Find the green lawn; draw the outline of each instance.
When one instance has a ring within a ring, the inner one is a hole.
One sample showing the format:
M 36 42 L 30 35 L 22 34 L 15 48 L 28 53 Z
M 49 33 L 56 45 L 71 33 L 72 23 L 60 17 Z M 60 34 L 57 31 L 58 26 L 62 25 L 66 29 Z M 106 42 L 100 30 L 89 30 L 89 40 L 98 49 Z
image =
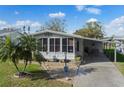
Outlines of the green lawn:
M 61 86 L 65 87 L 70 86 L 72 85 L 68 84 L 58 81 L 54 80 L 48 80 L 47 77 L 48 79 L 48 75 L 45 71 L 41 70 L 40 66 L 36 64 L 32 64 L 27 67 L 27 71 L 33 74 L 33 76 L 32 77 L 22 78 L 15 78 L 14 75 L 16 72 L 16 70 L 13 64 L 8 62 L 9 63 L 0 63 L 0 86 L 3 87 L 63 87 Z M 22 68 L 23 64 L 19 64 L 19 67 Z
M 124 62 L 116 62 L 115 64 L 121 73 L 124 75 Z
M 124 55 L 122 54 L 117 53 L 117 61 L 118 62 L 114 63 L 122 74 L 124 75 Z M 105 49 L 104 51 L 107 56 L 108 56 L 111 61 L 115 60 L 114 59 L 114 49 Z

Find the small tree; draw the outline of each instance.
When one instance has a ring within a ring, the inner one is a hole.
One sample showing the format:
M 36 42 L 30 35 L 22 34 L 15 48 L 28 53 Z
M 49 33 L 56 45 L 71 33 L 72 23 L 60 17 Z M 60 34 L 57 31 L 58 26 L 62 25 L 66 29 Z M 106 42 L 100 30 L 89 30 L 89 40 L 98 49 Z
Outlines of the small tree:
M 25 71 L 26 68 L 29 62 L 30 64 L 32 60 L 32 57 L 33 53 L 36 49 L 36 39 L 32 37 L 34 36 L 29 35 L 26 33 L 20 35 L 22 36 L 18 38 L 19 43 L 19 47 L 21 47 L 22 51 L 21 49 L 20 56 L 22 60 L 23 58 L 25 66 L 23 71 Z
M 104 34 L 101 23 L 99 22 L 90 22 L 86 23 L 86 25 L 84 28 L 80 29 L 73 33 L 79 35 L 86 37 L 95 38 L 103 38 Z
M 33 54 L 35 52 L 36 55 L 37 55 L 36 60 L 37 61 L 41 64 L 42 58 L 38 57 L 40 56 L 41 56 L 41 55 L 37 49 L 36 48 L 36 39 L 32 36 L 26 33 L 22 34 L 23 33 L 19 33 L 21 34 L 19 38 L 18 38 L 14 41 L 13 42 L 9 36 L 5 38 L 5 40 L 0 39 L 0 56 L 1 62 L 7 62 L 7 60 L 8 60 L 14 63 L 14 65 L 19 73 L 18 75 L 20 76 L 21 74 L 22 76 L 25 71 L 28 64 L 31 63 Z M 20 71 L 17 65 L 17 63 L 20 62 L 18 61 L 23 59 L 24 61 L 24 65 L 25 63 L 24 67 L 23 72 Z M 34 51 L 38 51 L 36 52 Z M 39 58 L 41 59 L 38 59 Z
M 46 30 L 44 29 L 56 31 L 65 32 L 65 20 L 57 18 L 53 18 L 55 19 L 52 19 L 47 22 L 46 23 L 45 25 L 41 27 L 41 30 Z
M 20 52 L 19 49 L 18 45 L 16 45 L 16 43 L 11 41 L 11 38 L 9 36 L 4 38 L 6 39 L 4 40 L 0 39 L 0 58 L 2 62 L 7 62 L 7 60 L 12 61 L 10 62 L 14 62 L 13 63 L 16 68 L 18 72 L 20 72 L 18 67 L 17 64 L 19 60 L 19 56 L 18 53 Z

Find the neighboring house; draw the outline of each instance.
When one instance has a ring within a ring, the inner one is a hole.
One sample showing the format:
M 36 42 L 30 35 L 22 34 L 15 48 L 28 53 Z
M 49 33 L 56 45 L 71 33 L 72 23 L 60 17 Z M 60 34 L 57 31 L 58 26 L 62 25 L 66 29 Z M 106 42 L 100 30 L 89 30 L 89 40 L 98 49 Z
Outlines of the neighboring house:
M 13 40 L 16 39 L 19 35 L 18 31 L 19 33 L 19 29 L 9 28 L 4 28 L 6 29 L 0 30 L 0 38 L 4 39 L 6 36 L 11 36 L 9 37 Z
M 117 53 L 118 52 L 124 54 L 124 36 L 115 36 L 111 37 L 107 37 L 103 39 L 105 40 L 108 41 L 112 40 L 111 39 L 112 37 L 112 39 L 116 44 Z
M 56 59 L 65 59 L 65 57 L 70 60 L 75 60 L 75 56 L 79 56 L 84 57 L 85 53 L 90 54 L 96 53 L 97 54 L 101 52 L 103 52 L 103 42 L 102 40 L 98 40 L 96 39 L 83 37 L 78 35 L 68 34 L 63 32 L 59 32 L 47 30 L 43 31 L 39 31 L 32 34 L 37 40 L 38 38 L 39 44 L 38 46 L 43 56 L 47 59 L 53 60 Z

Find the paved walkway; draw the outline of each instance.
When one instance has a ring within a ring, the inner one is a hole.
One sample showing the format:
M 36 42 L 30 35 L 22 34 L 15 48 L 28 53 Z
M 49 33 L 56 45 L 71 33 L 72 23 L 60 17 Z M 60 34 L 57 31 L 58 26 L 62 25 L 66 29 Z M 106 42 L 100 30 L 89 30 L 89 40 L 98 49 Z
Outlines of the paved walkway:
M 119 87 L 123 86 L 124 88 L 124 78 L 120 72 L 112 62 L 108 62 L 110 61 L 104 56 L 100 56 L 102 57 L 99 57 L 99 60 L 103 61 L 101 62 L 97 60 L 97 62 L 90 63 L 85 65 L 81 65 L 79 72 L 79 73 L 74 79 L 73 86 L 76 87 Z

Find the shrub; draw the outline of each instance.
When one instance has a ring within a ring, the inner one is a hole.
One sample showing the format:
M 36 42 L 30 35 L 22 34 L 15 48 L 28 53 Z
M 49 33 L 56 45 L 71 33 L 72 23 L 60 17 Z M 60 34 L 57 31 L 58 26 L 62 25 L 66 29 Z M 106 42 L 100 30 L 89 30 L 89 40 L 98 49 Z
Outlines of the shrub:
M 75 59 L 75 61 L 81 61 L 81 56 L 76 56 Z

